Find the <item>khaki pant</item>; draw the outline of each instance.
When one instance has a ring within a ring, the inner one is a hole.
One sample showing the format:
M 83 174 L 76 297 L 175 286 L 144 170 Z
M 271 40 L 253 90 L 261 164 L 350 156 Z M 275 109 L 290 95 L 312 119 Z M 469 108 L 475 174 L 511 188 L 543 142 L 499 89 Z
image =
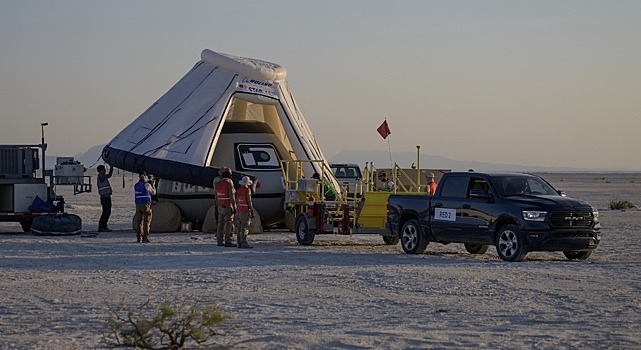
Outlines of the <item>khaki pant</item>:
M 137 236 L 139 239 L 146 240 L 151 228 L 152 213 L 151 204 L 136 204 L 136 210 L 134 220 L 137 224 L 136 229 Z
M 237 242 L 238 246 L 240 246 L 247 243 L 247 238 L 249 230 L 251 223 L 251 214 L 248 212 L 237 212 L 236 217 L 237 215 L 237 227 L 236 231 L 237 235 Z
M 227 206 L 218 206 L 217 229 L 216 235 L 218 244 L 222 244 L 224 239 L 224 244 L 232 244 L 231 236 L 231 232 L 234 218 L 234 214 L 231 208 Z

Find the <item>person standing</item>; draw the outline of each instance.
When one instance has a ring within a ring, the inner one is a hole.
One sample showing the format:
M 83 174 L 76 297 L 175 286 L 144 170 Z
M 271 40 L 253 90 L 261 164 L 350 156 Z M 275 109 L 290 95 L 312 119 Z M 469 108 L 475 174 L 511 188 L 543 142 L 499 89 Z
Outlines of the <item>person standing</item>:
M 156 192 L 155 188 L 152 183 L 148 181 L 145 172 L 139 174 L 139 181 L 134 185 L 136 210 L 134 220 L 137 224 L 136 228 L 137 238 L 137 242 L 148 243 L 150 242 L 148 236 L 150 232 L 152 216 L 152 210 L 151 205 L 152 201 L 152 197 Z
M 221 167 L 218 171 L 218 175 L 214 178 L 213 182 L 214 188 L 215 190 L 215 185 L 222 179 L 222 175 L 226 167 Z M 217 204 L 214 204 L 214 217 L 217 221 L 218 215 L 218 208 Z
M 389 192 L 394 192 L 396 188 L 395 182 L 387 178 L 387 174 L 385 172 L 381 172 L 378 176 L 378 178 L 383 184 L 383 185 L 380 191 Z
M 323 195 L 325 200 L 332 201 L 333 201 L 337 198 L 336 192 L 333 186 L 330 182 L 326 180 L 326 178 L 321 179 L 319 172 L 315 172 L 312 176 L 312 178 L 318 180 L 322 188 Z
M 430 195 L 434 195 L 436 191 L 437 185 L 436 181 L 435 183 L 435 178 L 434 174 L 430 172 L 428 175 L 428 192 Z
M 108 174 L 104 165 L 99 165 L 97 168 L 98 173 L 97 178 L 97 183 L 98 191 L 100 198 L 100 203 L 102 208 L 102 212 L 99 221 L 98 228 L 98 232 L 109 232 L 111 231 L 108 227 L 107 223 L 111 213 L 112 203 L 111 199 L 112 191 L 109 180 L 113 173 L 114 168 L 110 166 Z
M 218 246 L 233 247 L 237 246 L 231 241 L 231 233 L 234 217 L 234 213 L 236 212 L 235 191 L 233 182 L 231 178 L 232 173 L 230 168 L 225 167 L 219 181 L 214 184 L 216 195 L 216 203 L 218 212 L 217 219 L 217 230 L 216 234 Z
M 222 175 L 226 168 L 227 167 L 221 167 L 218 172 L 218 176 L 215 177 L 213 181 L 214 185 L 222 179 Z
M 247 243 L 247 237 L 252 218 L 254 217 L 254 213 L 251 195 L 252 195 L 252 191 L 250 187 L 253 183 L 251 179 L 247 176 L 244 176 L 239 182 L 240 186 L 236 192 L 237 218 L 237 225 L 236 229 L 237 237 L 237 244 L 238 248 L 254 248 Z

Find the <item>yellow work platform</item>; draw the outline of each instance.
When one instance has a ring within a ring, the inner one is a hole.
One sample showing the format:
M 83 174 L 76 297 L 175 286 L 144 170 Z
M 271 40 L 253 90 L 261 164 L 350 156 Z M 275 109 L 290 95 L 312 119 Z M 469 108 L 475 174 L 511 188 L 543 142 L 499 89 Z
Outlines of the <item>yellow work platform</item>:
M 363 192 L 363 198 L 362 205 L 358 214 L 358 220 L 357 224 L 365 228 L 382 228 L 385 226 L 385 222 L 387 218 L 387 200 L 391 192 Z

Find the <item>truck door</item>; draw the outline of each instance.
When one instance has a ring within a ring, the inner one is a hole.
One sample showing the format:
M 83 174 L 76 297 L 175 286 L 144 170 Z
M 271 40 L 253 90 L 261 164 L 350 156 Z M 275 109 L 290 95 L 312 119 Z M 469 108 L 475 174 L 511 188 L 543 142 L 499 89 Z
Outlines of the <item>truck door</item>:
M 481 177 L 472 175 L 469 179 L 465 196 L 462 200 L 461 205 L 459 223 L 462 230 L 459 240 L 461 242 L 472 242 L 477 243 L 486 239 L 488 244 L 492 244 L 492 236 L 488 230 L 489 226 L 493 220 L 491 213 L 493 198 L 490 187 L 486 180 Z
M 444 178 L 437 190 L 437 194 L 432 198 L 432 207 L 430 211 L 430 221 L 433 234 L 438 241 L 448 242 L 455 241 L 462 236 L 464 227 L 461 221 L 461 203 L 465 198 L 469 175 L 465 174 L 453 174 Z

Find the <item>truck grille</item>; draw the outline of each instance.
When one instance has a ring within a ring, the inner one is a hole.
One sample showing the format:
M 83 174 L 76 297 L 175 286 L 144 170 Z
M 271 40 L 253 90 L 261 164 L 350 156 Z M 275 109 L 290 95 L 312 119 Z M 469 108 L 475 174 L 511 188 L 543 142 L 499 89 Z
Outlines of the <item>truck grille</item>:
M 551 216 L 551 224 L 556 227 L 561 227 L 565 228 L 570 227 L 590 227 L 593 222 L 593 213 L 590 211 L 581 211 L 577 212 L 567 211 L 560 211 L 558 212 L 553 212 Z

